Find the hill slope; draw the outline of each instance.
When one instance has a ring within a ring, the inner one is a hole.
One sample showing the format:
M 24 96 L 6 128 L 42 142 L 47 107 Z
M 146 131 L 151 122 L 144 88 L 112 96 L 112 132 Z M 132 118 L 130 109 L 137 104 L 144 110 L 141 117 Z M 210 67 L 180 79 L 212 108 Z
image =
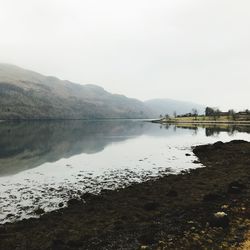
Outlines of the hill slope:
M 82 85 L 60 80 L 58 78 L 46 76 L 8 64 L 0 64 L 0 119 L 80 119 L 103 118 L 149 118 L 154 116 L 150 110 L 143 102 L 120 95 L 112 94 L 100 87 L 95 85 Z
M 177 114 L 178 115 L 183 114 L 191 112 L 194 108 L 198 110 L 199 113 L 204 113 L 205 108 L 206 107 L 199 104 L 194 103 L 190 102 L 180 101 L 169 99 L 154 99 L 143 102 L 147 105 L 147 106 L 157 114 L 157 116 L 162 115 L 167 115 L 165 114 L 172 115 L 175 111 Z

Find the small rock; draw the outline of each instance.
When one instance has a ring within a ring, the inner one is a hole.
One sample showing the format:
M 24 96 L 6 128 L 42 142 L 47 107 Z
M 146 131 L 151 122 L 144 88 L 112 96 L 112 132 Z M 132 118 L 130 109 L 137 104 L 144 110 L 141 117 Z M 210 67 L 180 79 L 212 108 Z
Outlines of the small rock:
M 207 239 L 207 241 L 210 245 L 211 244 L 214 242 L 210 239 Z
M 158 244 L 159 247 L 163 247 L 167 244 L 163 241 L 159 241 Z
M 217 218 L 222 218 L 228 215 L 224 212 L 217 212 L 213 214 L 215 215 L 214 216 Z
M 144 246 L 144 245 L 139 248 L 142 250 L 149 250 L 150 249 L 149 246 Z
M 223 205 L 222 204 L 221 209 L 228 209 L 229 207 L 229 205 Z
M 58 205 L 60 208 L 63 207 L 64 203 L 63 205 L 63 202 L 60 202 Z
M 238 225 L 238 229 L 241 230 L 246 230 L 248 228 L 247 225 Z
M 186 152 L 185 156 L 191 156 L 191 154 L 187 153 Z
M 210 221 L 210 226 L 214 227 L 218 227 L 227 228 L 229 225 L 229 220 L 228 215 L 224 212 L 218 212 L 216 213 L 215 213 Z

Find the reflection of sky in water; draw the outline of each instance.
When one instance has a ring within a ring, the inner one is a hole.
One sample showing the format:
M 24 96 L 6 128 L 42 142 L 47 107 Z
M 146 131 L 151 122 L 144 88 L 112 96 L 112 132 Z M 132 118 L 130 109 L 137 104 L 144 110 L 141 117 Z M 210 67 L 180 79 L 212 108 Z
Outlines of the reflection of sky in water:
M 195 158 L 191 152 L 191 146 L 208 143 L 212 143 L 219 140 L 228 141 L 235 139 L 241 139 L 250 140 L 250 134 L 237 132 L 230 136 L 227 132 L 221 132 L 213 136 L 207 137 L 204 128 L 194 130 L 170 127 L 167 129 L 156 124 L 144 123 L 137 121 L 117 121 L 113 122 L 83 123 L 50 126 L 45 125 L 42 131 L 37 123 L 35 129 L 29 125 L 17 128 L 10 126 L 14 134 L 12 140 L 6 139 L 0 140 L 5 148 L 1 153 L 0 161 L 1 165 L 0 189 L 1 193 L 0 198 L 0 222 L 11 221 L 16 217 L 23 218 L 33 216 L 34 209 L 41 207 L 48 211 L 58 208 L 58 204 L 81 192 L 98 192 L 104 188 L 114 188 L 123 187 L 133 182 L 143 181 L 172 172 L 177 173 L 183 170 L 200 166 L 192 163 Z M 31 141 L 28 136 L 20 141 L 20 135 L 17 142 L 11 145 L 22 128 L 24 133 L 31 133 Z M 7 167 L 11 165 L 12 169 L 8 172 Z M 192 154 L 187 158 L 186 153 Z M 7 151 L 10 144 L 11 151 Z M 28 144 L 24 143 L 27 138 Z M 30 141 L 35 144 L 29 145 Z M 42 141 L 45 136 L 46 140 Z

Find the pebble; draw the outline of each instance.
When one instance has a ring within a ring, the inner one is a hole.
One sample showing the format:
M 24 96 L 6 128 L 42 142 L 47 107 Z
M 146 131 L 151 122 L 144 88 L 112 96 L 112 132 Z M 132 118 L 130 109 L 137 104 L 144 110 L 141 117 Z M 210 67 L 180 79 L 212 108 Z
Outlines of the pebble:
M 225 228 L 229 226 L 229 220 L 228 215 L 224 212 L 220 212 L 222 211 L 214 213 L 212 219 L 210 221 L 210 226 L 214 227 L 218 227 Z

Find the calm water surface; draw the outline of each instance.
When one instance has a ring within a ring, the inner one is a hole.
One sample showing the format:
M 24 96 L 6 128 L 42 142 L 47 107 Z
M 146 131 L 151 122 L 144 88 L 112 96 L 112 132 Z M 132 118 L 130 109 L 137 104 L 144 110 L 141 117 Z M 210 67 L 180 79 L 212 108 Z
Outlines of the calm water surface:
M 111 189 L 125 187 L 135 182 L 139 182 L 171 173 L 178 173 L 183 170 L 203 166 L 192 163 L 196 158 L 192 153 L 192 146 L 206 143 L 210 143 L 220 140 L 225 142 L 235 139 L 242 139 L 250 141 L 250 127 L 235 128 L 231 127 L 189 128 L 185 127 L 167 126 L 136 120 L 112 120 L 107 121 L 76 121 L 40 122 L 0 123 L 0 223 L 36 216 L 33 211 L 40 207 L 47 211 L 58 209 L 60 205 L 66 206 L 66 202 L 69 198 L 77 196 L 81 193 L 86 192 L 98 193 L 103 189 Z M 186 157 L 186 152 L 192 155 Z

